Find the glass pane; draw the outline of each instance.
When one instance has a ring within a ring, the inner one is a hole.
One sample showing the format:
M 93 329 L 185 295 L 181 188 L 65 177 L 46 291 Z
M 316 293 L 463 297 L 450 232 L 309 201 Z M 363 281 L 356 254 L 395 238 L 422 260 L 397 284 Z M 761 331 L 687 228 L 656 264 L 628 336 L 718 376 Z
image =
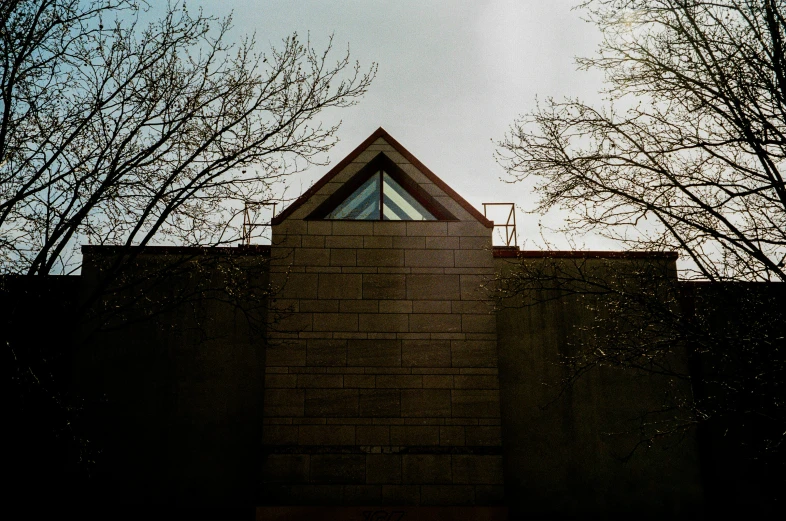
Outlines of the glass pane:
M 326 219 L 378 220 L 380 217 L 379 205 L 380 197 L 379 175 L 375 174 L 332 211 L 327 215 Z
M 393 179 L 387 173 L 383 173 L 383 220 L 436 220 L 436 218 L 421 204 Z

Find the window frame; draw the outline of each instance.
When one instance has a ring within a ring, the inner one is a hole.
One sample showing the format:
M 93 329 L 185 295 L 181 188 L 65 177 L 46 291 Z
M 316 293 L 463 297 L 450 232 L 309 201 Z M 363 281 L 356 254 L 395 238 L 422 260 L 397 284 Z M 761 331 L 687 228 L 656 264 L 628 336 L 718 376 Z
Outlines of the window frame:
M 420 186 L 385 154 L 380 152 L 351 178 L 339 188 L 304 219 L 309 220 L 319 220 L 365 222 L 423 222 L 456 221 L 456 217 L 446 209 Z M 414 220 L 410 219 L 392 220 L 385 220 L 382 202 L 384 195 L 384 176 L 380 174 L 380 207 L 378 219 L 327 218 L 327 216 L 333 211 L 374 175 L 381 173 L 386 173 L 430 213 L 434 216 L 436 220 Z

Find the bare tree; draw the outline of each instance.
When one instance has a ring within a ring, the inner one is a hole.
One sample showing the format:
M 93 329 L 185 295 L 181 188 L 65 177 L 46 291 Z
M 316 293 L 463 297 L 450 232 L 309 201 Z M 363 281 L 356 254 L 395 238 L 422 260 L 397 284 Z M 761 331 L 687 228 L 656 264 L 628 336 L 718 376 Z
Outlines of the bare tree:
M 640 421 L 640 443 L 685 433 L 700 425 L 703 450 L 715 451 L 705 462 L 704 472 L 715 485 L 716 500 L 746 485 L 751 508 L 775 508 L 781 489 L 761 477 L 782 472 L 786 418 L 782 404 L 786 346 L 783 284 L 757 285 L 755 281 L 786 282 L 786 45 L 786 4 L 781 0 L 589 0 L 580 5 L 604 36 L 597 56 L 577 60 L 580 67 L 605 72 L 607 106 L 595 107 L 576 99 L 550 100 L 518 119 L 499 146 L 498 159 L 507 169 L 510 182 L 533 180 L 540 199 L 536 212 L 558 207 L 570 213 L 564 230 L 578 234 L 593 230 L 617 240 L 628 250 L 678 251 L 687 264 L 681 267 L 684 276 L 722 284 L 677 282 L 658 262 L 633 264 L 628 272 L 612 266 L 596 272 L 581 260 L 543 259 L 538 262 L 522 259 L 498 280 L 501 296 L 517 305 L 538 306 L 546 299 L 581 300 L 589 317 L 558 362 L 568 369 L 556 388 L 559 394 L 588 372 L 601 368 L 660 376 L 668 391 L 660 407 L 646 410 Z
M 607 80 L 609 106 L 595 107 L 576 100 L 552 100 L 518 119 L 500 145 L 499 155 L 513 182 L 535 176 L 540 199 L 539 211 L 559 206 L 572 212 L 567 227 L 573 231 L 597 230 L 623 242 L 631 249 L 680 250 L 693 264 L 685 271 L 709 280 L 786 280 L 786 188 L 783 175 L 786 158 L 786 8 L 781 0 L 593 0 L 581 4 L 604 37 L 597 56 L 577 60 L 581 68 L 603 70 Z
M 163 17 L 143 28 L 139 22 L 139 3 L 135 0 L 9 0 L 0 6 L 0 94 L 0 261 L 3 273 L 40 274 L 72 273 L 79 267 L 78 244 L 146 245 L 154 241 L 187 245 L 220 245 L 236 239 L 241 235 L 231 224 L 243 201 L 270 200 L 272 183 L 307 166 L 334 144 L 337 125 L 324 126 L 315 120 L 325 108 L 351 106 L 364 94 L 375 74 L 375 65 L 365 72 L 350 62 L 348 52 L 334 60 L 331 56 L 332 39 L 320 52 L 294 34 L 264 55 L 255 50 L 254 37 L 247 37 L 234 44 L 227 41 L 232 19 L 218 20 L 202 13 L 190 14 L 184 3 L 171 3 Z

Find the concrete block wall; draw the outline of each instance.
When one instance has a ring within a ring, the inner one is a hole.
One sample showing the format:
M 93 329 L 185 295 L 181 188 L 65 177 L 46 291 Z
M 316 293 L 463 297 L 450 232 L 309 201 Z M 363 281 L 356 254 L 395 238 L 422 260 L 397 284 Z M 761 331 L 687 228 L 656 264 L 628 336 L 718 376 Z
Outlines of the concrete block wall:
M 278 294 L 270 303 L 272 321 L 266 356 L 263 441 L 266 455 L 262 471 L 263 501 L 268 504 L 340 504 L 485 505 L 501 503 L 503 494 L 496 323 L 491 302 L 481 284 L 494 276 L 490 229 L 473 220 L 440 222 L 307 221 L 293 217 L 272 228 L 271 281 Z

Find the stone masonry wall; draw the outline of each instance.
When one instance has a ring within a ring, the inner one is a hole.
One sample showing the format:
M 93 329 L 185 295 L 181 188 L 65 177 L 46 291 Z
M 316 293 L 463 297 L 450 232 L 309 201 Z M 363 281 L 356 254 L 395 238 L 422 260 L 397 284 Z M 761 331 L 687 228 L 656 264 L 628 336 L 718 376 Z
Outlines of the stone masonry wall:
M 491 230 L 476 221 L 423 222 L 307 221 L 291 218 L 274 227 L 270 281 L 280 289 L 270 308 L 280 319 L 270 327 L 267 350 L 264 407 L 264 461 L 262 475 L 263 502 L 267 504 L 401 504 L 426 505 L 497 504 L 503 501 L 499 395 L 495 316 L 481 283 L 493 274 Z

